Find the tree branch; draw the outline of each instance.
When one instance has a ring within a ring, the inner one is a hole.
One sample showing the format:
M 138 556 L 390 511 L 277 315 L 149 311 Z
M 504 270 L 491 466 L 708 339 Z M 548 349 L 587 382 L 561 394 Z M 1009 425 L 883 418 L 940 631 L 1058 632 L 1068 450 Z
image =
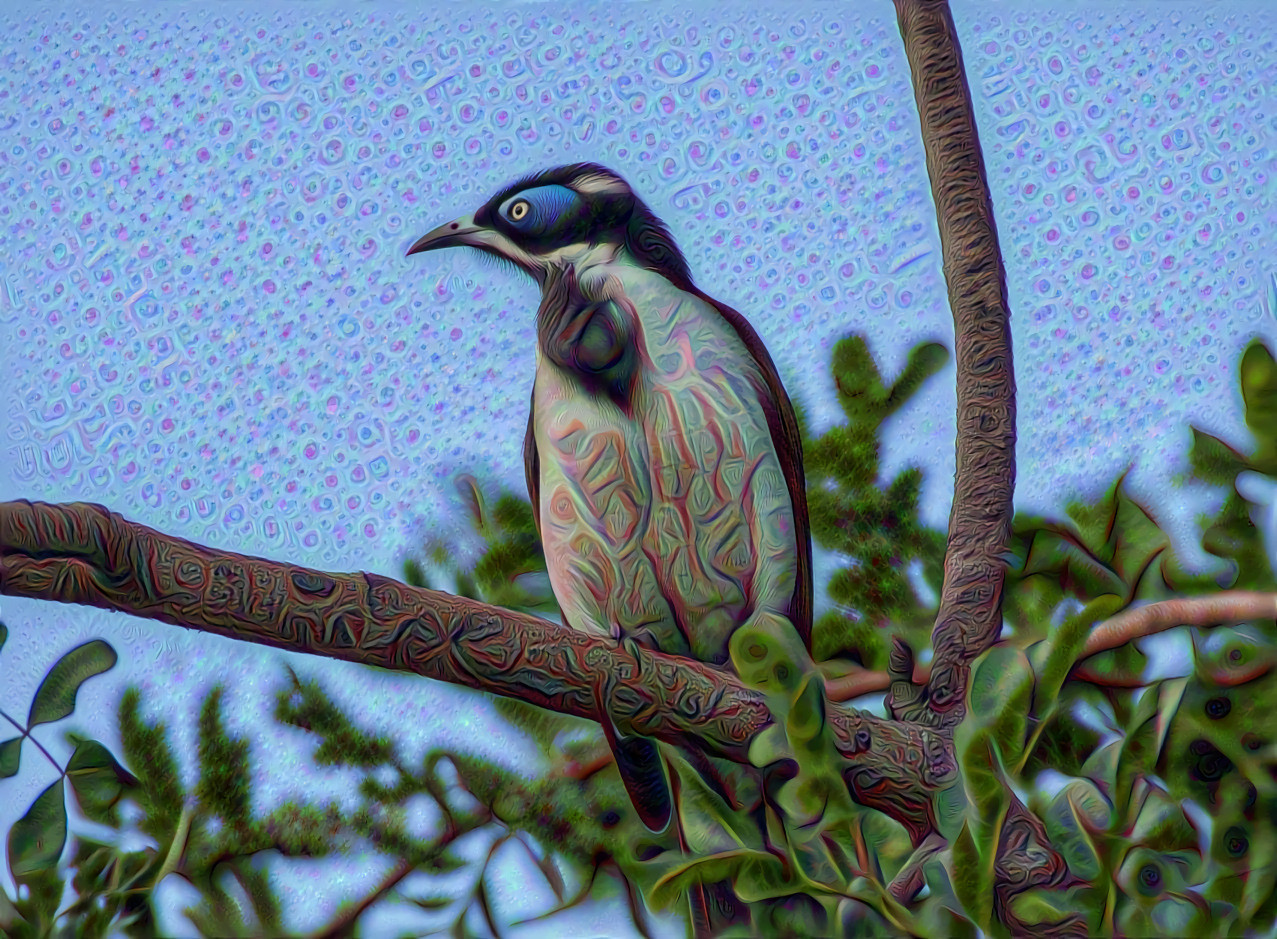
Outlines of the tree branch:
M 935 656 L 925 695 L 919 688 L 909 697 L 907 682 L 892 690 L 888 703 L 892 715 L 931 722 L 950 729 L 964 718 L 970 663 L 997 640 L 1000 630 L 1005 563 L 1001 557 L 1009 545 L 1015 470 L 1015 392 L 1007 292 L 988 185 L 955 25 L 946 0 L 895 0 L 921 121 L 921 132 L 938 218 L 945 276 L 954 320 L 957 379 L 957 437 L 955 494 L 949 524 L 941 600 L 932 639 Z
M 333 574 L 212 549 L 159 533 L 91 504 L 54 505 L 16 501 L 0 503 L 0 593 L 97 606 L 250 642 L 408 672 L 501 695 L 597 722 L 607 716 L 621 731 L 672 741 L 696 739 L 711 752 L 745 764 L 749 742 L 773 720 L 761 694 L 746 687 L 730 672 L 690 660 L 636 648 L 521 613 L 368 574 Z M 902 822 L 918 844 L 935 827 L 931 795 L 955 781 L 957 769 L 949 742 L 927 726 L 881 719 L 833 704 L 827 715 L 848 765 L 843 775 L 855 799 Z
M 1226 591 L 1215 595 L 1164 600 L 1129 609 L 1096 625 L 1086 642 L 1070 675 L 1072 679 L 1109 687 L 1139 688 L 1151 683 L 1136 675 L 1101 674 L 1084 663 L 1086 659 L 1145 637 L 1183 626 L 1207 628 L 1254 619 L 1272 619 L 1277 616 L 1277 594 L 1244 591 Z M 888 672 L 854 669 L 849 672 L 825 679 L 826 695 L 829 701 L 844 702 L 865 695 L 889 690 L 892 678 Z M 1261 660 L 1236 673 L 1213 675 L 1212 680 L 1221 685 L 1238 685 L 1257 678 L 1271 669 L 1272 662 Z M 931 675 L 931 665 L 916 665 L 913 674 L 914 684 L 925 684 Z
M 1182 626 L 1210 627 L 1252 619 L 1274 619 L 1277 615 L 1277 596 L 1269 593 L 1245 591 L 1224 591 L 1210 596 L 1168 599 L 1128 609 L 1097 626 L 1088 637 L 1081 656 L 1085 658 L 1120 647 L 1139 638 Z

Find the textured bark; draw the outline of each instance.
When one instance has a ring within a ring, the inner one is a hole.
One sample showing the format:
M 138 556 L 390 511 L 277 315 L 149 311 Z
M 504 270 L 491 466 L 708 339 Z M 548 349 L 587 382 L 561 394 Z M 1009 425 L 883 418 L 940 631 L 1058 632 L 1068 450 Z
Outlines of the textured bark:
M 932 642 L 934 657 L 926 686 L 913 683 L 913 654 L 898 641 L 892 646 L 888 706 L 893 717 L 930 723 L 949 735 L 965 716 L 971 662 L 997 641 L 1001 632 L 1006 553 L 1010 538 L 1015 470 L 1015 393 L 1009 311 L 1005 280 L 985 170 L 954 22 L 946 0 L 895 0 L 899 25 L 910 66 L 941 239 L 944 271 L 954 320 L 957 378 L 957 426 L 955 490 L 945 557 L 944 582 Z M 1035 888 L 1064 886 L 1072 880 L 1063 860 L 1050 844 L 1041 822 L 1015 797 L 1000 835 L 995 866 L 996 915 L 1012 935 L 1085 935 L 1086 924 L 1076 915 L 1052 924 L 1024 924 L 1012 912 L 1012 900 Z
M 896 0 L 899 24 L 913 78 L 929 175 L 938 215 L 944 270 L 955 327 L 957 382 L 957 450 L 955 494 L 950 518 L 941 601 L 933 634 L 934 663 L 925 692 L 903 681 L 894 684 L 888 703 L 894 715 L 951 728 L 962 720 L 971 662 L 996 641 L 1000 633 L 1005 564 L 1001 558 L 1009 544 L 1015 469 L 1015 394 L 1007 293 L 986 175 L 954 23 L 946 0 Z
M 0 503 L 0 594 L 98 606 L 240 640 L 408 672 L 509 697 L 597 722 L 603 718 L 602 701 L 620 731 L 672 741 L 696 740 L 710 752 L 744 763 L 751 740 L 773 721 L 762 697 L 725 670 L 587 634 L 538 618 L 440 592 L 410 587 L 373 573 L 334 574 L 202 547 L 133 523 L 97 505 L 53 505 L 16 501 Z M 926 726 L 880 719 L 832 704 L 828 716 L 848 765 L 844 775 L 854 798 L 901 821 L 918 843 L 934 826 L 931 795 L 957 779 L 950 742 Z
M 1043 822 L 1026 808 L 1018 798 L 1013 796 L 1000 834 L 995 865 L 994 907 L 997 917 L 1013 937 L 1033 937 L 1037 939 L 1053 939 L 1057 937 L 1084 937 L 1088 935 L 1085 922 L 1074 916 L 1053 923 L 1025 922 L 1015 915 L 1011 905 L 1016 898 L 1035 889 L 1065 889 L 1085 882 L 1071 874 L 1062 858 L 1050 844 Z

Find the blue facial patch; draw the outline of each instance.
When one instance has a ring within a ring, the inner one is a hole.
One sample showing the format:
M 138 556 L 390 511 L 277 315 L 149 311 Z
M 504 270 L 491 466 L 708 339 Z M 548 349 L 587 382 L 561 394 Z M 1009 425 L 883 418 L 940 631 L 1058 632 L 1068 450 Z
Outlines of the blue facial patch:
M 525 190 L 511 197 L 500 206 L 499 213 L 506 222 L 521 232 L 531 235 L 541 234 L 551 229 L 580 203 L 580 198 L 572 189 L 559 185 L 550 185 Z

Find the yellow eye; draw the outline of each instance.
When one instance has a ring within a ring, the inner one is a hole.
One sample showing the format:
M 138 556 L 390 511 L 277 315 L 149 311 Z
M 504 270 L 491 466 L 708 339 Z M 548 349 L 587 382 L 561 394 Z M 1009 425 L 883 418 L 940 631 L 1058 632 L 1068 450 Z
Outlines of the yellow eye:
M 526 217 L 530 209 L 529 203 L 525 200 L 520 200 L 512 205 L 509 211 L 510 218 L 515 221 L 519 221 Z

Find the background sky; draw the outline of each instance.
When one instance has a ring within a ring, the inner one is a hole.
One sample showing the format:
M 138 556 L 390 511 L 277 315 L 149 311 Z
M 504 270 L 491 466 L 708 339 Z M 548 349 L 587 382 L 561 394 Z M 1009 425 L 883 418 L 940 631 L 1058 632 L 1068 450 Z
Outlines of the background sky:
M 675 234 L 701 287 L 750 318 L 817 432 L 838 419 L 827 363 L 835 340 L 861 331 L 889 377 L 919 341 L 954 343 L 916 109 L 891 3 L 860 3 L 570 4 L 439 5 L 431 12 L 376 2 L 342 9 L 309 3 L 129 4 L 115 7 L 7 5 L 0 49 L 0 499 L 97 502 L 156 529 L 211 546 L 331 570 L 400 574 L 402 560 L 432 534 L 462 543 L 467 531 L 452 479 L 461 471 L 523 493 L 521 446 L 533 369 L 535 285 L 460 249 L 404 259 L 417 236 L 479 205 L 514 177 L 560 163 L 595 160 L 623 174 Z M 1131 485 L 1189 554 L 1210 495 L 1170 485 L 1185 467 L 1190 423 L 1245 444 L 1235 377 L 1238 354 L 1257 335 L 1277 348 L 1277 9 L 1267 3 L 1021 4 L 954 0 L 1008 277 L 1019 395 L 1017 507 L 1058 513 L 1067 498 L 1093 496 L 1129 464 Z M 399 736 L 411 754 L 453 745 L 535 773 L 532 755 L 472 694 L 440 684 L 256 647 L 101 611 L 0 597 L 11 636 L 0 657 L 0 707 L 21 718 L 44 671 L 71 646 L 101 636 L 121 653 L 118 667 L 83 687 L 74 726 L 113 744 L 115 702 L 130 683 L 189 749 L 199 702 L 213 683 L 225 684 L 228 727 L 253 743 L 257 807 L 311 795 L 351 799 L 349 776 L 312 770 L 302 735 L 277 732 L 269 715 L 285 663 L 316 677 L 368 724 Z M 883 474 L 925 466 L 924 519 L 946 524 L 954 469 L 953 365 L 889 423 Z M 386 864 L 358 856 L 336 863 L 285 862 L 287 922 L 304 931 L 379 880 Z M 21 776 L 0 783 L 0 828 L 6 830 L 55 773 L 27 747 Z M 617 934 L 618 910 L 603 905 L 542 927 L 542 934 Z M 524 898 L 513 853 L 497 901 L 511 919 L 543 910 L 549 891 Z M 59 724 L 35 735 L 60 758 L 68 754 Z

